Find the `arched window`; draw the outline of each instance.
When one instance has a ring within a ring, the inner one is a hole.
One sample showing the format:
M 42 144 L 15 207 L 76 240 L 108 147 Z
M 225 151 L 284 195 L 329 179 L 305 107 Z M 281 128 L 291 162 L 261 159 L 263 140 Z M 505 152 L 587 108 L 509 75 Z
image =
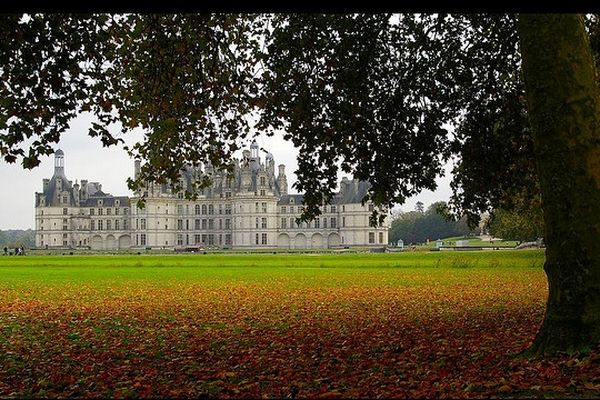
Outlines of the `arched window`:
M 196 204 L 195 207 L 195 215 L 201 214 L 200 213 L 200 205 Z

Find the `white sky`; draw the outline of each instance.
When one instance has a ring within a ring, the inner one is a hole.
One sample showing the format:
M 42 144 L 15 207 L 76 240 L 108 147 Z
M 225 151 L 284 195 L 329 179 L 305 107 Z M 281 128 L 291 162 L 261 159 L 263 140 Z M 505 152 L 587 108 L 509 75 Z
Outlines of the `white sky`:
M 114 146 L 105 149 L 98 138 L 91 138 L 87 133 L 90 119 L 86 116 L 81 116 L 71 123 L 71 128 L 63 134 L 57 148 L 61 148 L 65 154 L 65 174 L 70 181 L 85 179 L 94 182 L 101 182 L 104 193 L 133 196 L 127 187 L 126 179 L 133 175 L 133 161 L 122 148 Z M 0 176 L 2 180 L 2 189 L 0 197 L 0 230 L 13 229 L 34 229 L 35 192 L 42 192 L 42 179 L 51 177 L 53 173 L 54 155 L 42 157 L 40 165 L 32 170 L 24 170 L 20 163 L 9 164 L 0 158 Z M 292 184 L 297 180 L 294 172 L 297 168 L 297 151 L 291 143 L 276 135 L 270 138 L 265 136 L 257 139 L 258 144 L 273 154 L 276 165 L 282 163 L 286 165 L 289 191 L 295 193 Z M 447 201 L 452 193 L 449 185 L 451 168 L 449 164 L 446 168 L 446 176 L 437 180 L 438 188 L 435 192 L 425 191 L 407 200 L 405 204 L 397 207 L 405 211 L 414 210 L 417 201 L 423 202 L 426 207 L 436 201 Z M 133 132 L 123 137 L 129 145 L 142 139 L 142 133 Z M 344 174 L 340 172 L 340 179 Z

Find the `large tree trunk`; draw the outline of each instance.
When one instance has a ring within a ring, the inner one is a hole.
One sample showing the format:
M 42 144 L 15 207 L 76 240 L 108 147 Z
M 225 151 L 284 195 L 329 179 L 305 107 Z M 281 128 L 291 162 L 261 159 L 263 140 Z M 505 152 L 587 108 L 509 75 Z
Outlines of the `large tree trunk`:
M 546 261 L 544 267 L 549 283 L 549 294 L 546 313 L 542 326 L 528 354 L 534 356 L 554 352 L 571 352 L 584 351 L 600 342 L 600 94 L 595 78 L 596 73 L 582 16 L 567 14 L 520 15 L 518 22 L 529 116 L 534 137 L 534 145 L 542 195 L 542 203 L 545 225 Z

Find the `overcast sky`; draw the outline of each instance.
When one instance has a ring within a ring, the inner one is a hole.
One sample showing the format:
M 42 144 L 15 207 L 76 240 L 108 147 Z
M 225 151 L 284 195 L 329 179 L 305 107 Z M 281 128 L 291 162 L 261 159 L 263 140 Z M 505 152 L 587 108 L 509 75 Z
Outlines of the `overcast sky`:
M 90 119 L 84 115 L 71 123 L 71 129 L 63 134 L 57 148 L 61 148 L 65 154 L 65 173 L 68 179 L 74 182 L 84 180 L 102 183 L 102 190 L 113 195 L 133 195 L 127 187 L 126 178 L 133 176 L 133 162 L 122 148 L 113 146 L 108 148 L 103 147 L 99 139 L 88 137 L 87 132 Z M 42 179 L 52 177 L 54 166 L 54 155 L 42 158 L 40 165 L 32 170 L 24 170 L 20 164 L 9 164 L 0 158 L 0 177 L 2 177 L 2 193 L 0 197 L 0 229 L 34 229 L 35 192 L 42 192 Z M 286 165 L 286 172 L 290 193 L 297 193 L 291 186 L 296 180 L 294 172 L 297 168 L 297 150 L 280 136 L 268 137 L 264 136 L 257 139 L 258 144 L 273 154 L 276 165 L 282 163 Z M 451 193 L 450 185 L 450 166 L 446 167 L 446 176 L 438 179 L 438 189 L 434 192 L 426 191 L 409 199 L 399 208 L 405 211 L 413 210 L 417 201 L 423 202 L 426 207 L 435 201 L 448 200 Z M 138 132 L 133 132 L 123 137 L 128 144 L 141 140 L 143 136 Z

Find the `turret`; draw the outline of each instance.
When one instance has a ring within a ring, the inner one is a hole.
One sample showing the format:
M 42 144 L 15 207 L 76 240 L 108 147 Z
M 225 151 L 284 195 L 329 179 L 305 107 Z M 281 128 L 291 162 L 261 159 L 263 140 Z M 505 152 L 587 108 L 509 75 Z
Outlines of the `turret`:
M 79 207 L 80 203 L 80 190 L 79 192 L 80 187 L 76 179 L 76 183 L 73 186 L 73 195 L 75 203 L 75 206 Z
M 285 165 L 281 163 L 278 167 L 279 171 L 278 178 L 277 176 L 277 181 L 279 188 L 279 190 L 282 195 L 288 193 L 288 188 L 287 179 L 285 173 Z
M 55 169 L 54 174 L 57 175 L 64 175 L 64 152 L 60 149 L 58 149 L 55 153 L 55 158 L 54 167 Z
M 141 170 L 141 161 L 138 159 L 137 158 L 134 162 L 134 179 L 137 180 Z

